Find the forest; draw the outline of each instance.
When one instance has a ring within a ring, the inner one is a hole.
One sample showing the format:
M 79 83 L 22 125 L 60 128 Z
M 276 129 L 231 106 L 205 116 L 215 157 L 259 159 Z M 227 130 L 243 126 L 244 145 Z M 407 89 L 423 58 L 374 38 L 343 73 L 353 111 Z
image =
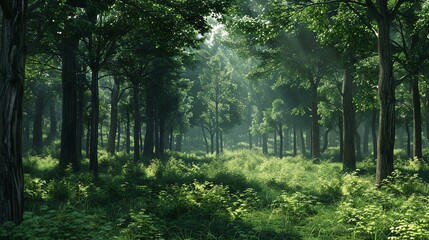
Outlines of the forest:
M 429 239 L 429 0 L 54 0 L 0 0 L 1 11 L 0 82 L 0 239 L 13 240 L 100 239 L 204 239 L 209 240 L 232 239 Z

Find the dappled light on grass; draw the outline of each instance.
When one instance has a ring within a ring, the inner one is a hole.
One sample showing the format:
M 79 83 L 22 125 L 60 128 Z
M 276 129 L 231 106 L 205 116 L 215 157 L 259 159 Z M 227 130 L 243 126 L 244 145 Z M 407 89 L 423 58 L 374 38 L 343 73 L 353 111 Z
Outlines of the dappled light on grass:
M 427 163 L 411 160 L 398 163 L 398 170 L 379 188 L 375 187 L 371 173 L 375 163 L 369 159 L 358 163 L 359 171 L 343 175 L 339 163 L 323 160 L 319 164 L 300 156 L 279 158 L 265 156 L 253 151 L 241 151 L 228 151 L 218 159 L 213 156 L 206 157 L 188 153 L 173 153 L 161 159 L 153 159 L 147 163 L 133 164 L 131 155 L 120 155 L 113 157 L 102 154 L 100 160 L 105 173 L 101 173 L 98 180 L 94 181 L 92 174 L 67 172 L 66 176 L 60 179 L 50 172 L 57 168 L 52 157 L 28 157 L 25 162 L 26 176 L 25 195 L 27 206 L 24 222 L 18 226 L 8 222 L 0 229 L 0 237 L 8 239 L 69 239 L 73 236 L 82 239 L 376 239 L 426 239 L 429 235 L 428 219 L 429 205 L 428 198 L 429 186 L 419 175 L 419 171 L 428 170 Z

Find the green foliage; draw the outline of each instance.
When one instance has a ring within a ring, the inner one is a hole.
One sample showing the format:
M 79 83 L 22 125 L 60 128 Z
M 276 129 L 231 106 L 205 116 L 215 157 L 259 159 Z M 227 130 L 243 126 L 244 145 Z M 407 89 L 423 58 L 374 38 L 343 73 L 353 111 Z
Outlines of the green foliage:
M 147 214 L 145 210 L 143 209 L 137 212 L 131 211 L 129 215 L 129 219 L 120 219 L 120 225 L 126 225 L 126 227 L 120 231 L 120 239 L 132 240 L 136 239 L 159 240 L 163 239 L 159 221 L 157 218 L 150 214 Z

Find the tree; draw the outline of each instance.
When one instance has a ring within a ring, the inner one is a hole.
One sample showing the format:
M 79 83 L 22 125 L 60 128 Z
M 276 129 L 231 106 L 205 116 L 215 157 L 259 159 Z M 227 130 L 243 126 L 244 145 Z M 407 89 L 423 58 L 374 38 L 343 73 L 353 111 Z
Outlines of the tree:
M 3 182 L 0 186 L 0 224 L 9 221 L 21 223 L 23 215 L 23 207 L 24 183 L 22 165 L 21 142 L 22 105 L 24 81 L 25 57 L 25 35 L 26 31 L 25 27 L 28 1 L 22 0 L 9 0 L 7 1 L 1 1 L 3 14 L 1 55 L 0 59 L 0 137 L 1 141 L 0 146 L 0 182 Z

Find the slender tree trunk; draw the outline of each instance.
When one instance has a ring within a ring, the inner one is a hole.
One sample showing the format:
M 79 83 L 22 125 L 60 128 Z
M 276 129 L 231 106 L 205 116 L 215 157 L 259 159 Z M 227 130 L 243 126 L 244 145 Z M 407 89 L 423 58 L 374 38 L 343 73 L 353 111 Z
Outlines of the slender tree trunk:
M 90 150 L 90 141 L 91 135 L 90 137 L 91 129 L 91 117 L 92 113 L 90 113 L 87 123 L 87 128 L 86 145 L 86 157 L 89 158 Z
M 126 153 L 129 154 L 130 154 L 131 146 L 131 138 L 130 140 L 131 133 L 130 120 L 130 106 L 129 104 L 126 108 L 126 140 L 125 139 L 126 145 Z
M 312 117 L 312 143 L 311 141 L 312 149 L 312 157 L 317 159 L 320 158 L 320 127 L 319 123 L 318 106 L 318 105 L 317 85 L 313 84 L 312 88 L 312 107 L 311 111 Z
M 22 103 L 24 90 L 25 56 L 25 20 L 27 5 L 27 1 L 23 0 L 10 0 L 8 1 L 2 1 L 3 18 L 2 27 L 2 36 L 0 58 L 0 160 L 0 225 L 7 221 L 12 221 L 17 224 L 21 223 L 23 216 L 23 207 L 24 183 L 22 165 L 21 143 L 22 125 Z M 5 13 L 4 4 L 10 6 L 11 11 L 10 15 Z
M 111 99 L 110 103 L 111 103 L 110 123 L 108 139 L 107 148 L 107 152 L 112 155 L 116 154 L 115 153 L 115 145 L 116 133 L 118 126 L 118 113 L 119 91 L 119 87 L 120 89 L 119 81 L 118 77 L 114 76 L 114 82 L 113 87 L 111 93 Z
M 283 139 L 284 141 L 283 137 L 284 139 L 283 132 L 283 128 L 281 124 L 279 127 L 280 146 L 279 147 L 279 158 L 283 158 Z
M 426 86 L 424 102 L 425 119 L 426 135 L 426 139 L 429 144 L 429 87 L 427 86 Z
M 174 141 L 173 128 L 174 130 L 173 126 L 170 127 L 169 142 L 169 150 L 172 151 L 173 151 L 173 145 Z
M 136 81 L 133 81 L 132 85 L 133 93 L 133 97 L 134 117 L 134 155 L 133 153 L 134 158 L 134 162 L 137 163 L 140 159 L 140 140 L 139 142 L 140 136 L 141 123 L 140 120 L 140 113 L 139 92 L 139 87 Z
M 104 149 L 104 144 L 103 131 L 104 119 L 103 117 L 100 123 L 99 121 L 99 128 L 100 142 L 101 148 Z
M 263 154 L 268 154 L 268 142 L 267 135 L 268 134 L 264 133 L 262 135 L 262 150 Z
M 162 115 L 159 120 L 159 147 L 158 154 L 164 154 L 165 152 L 165 119 Z
M 339 117 L 338 121 L 339 135 L 339 140 L 340 154 L 339 156 L 340 160 L 344 162 L 344 141 L 343 136 L 344 138 L 343 127 L 343 117 L 342 113 Z
M 350 172 L 356 169 L 355 140 L 356 127 L 355 123 L 354 106 L 352 101 L 353 97 L 352 89 L 353 87 L 353 77 L 349 69 L 345 68 L 342 91 L 342 95 L 343 121 L 342 119 L 343 127 L 343 171 Z
M 297 135 L 296 128 L 296 124 L 294 124 L 293 129 L 293 156 L 296 156 L 297 154 Z
M 393 73 L 393 61 L 390 34 L 390 30 L 392 18 L 391 12 L 388 8 L 388 4 L 386 0 L 378 2 L 380 14 L 377 20 L 378 24 L 378 45 L 380 76 L 379 75 L 378 91 L 380 110 L 378 140 L 378 149 L 376 173 L 376 184 L 378 185 L 392 173 L 394 169 L 394 155 L 393 155 L 395 140 L 395 83 Z
M 47 138 L 46 143 L 48 146 L 57 136 L 57 127 L 58 123 L 57 122 L 56 109 L 55 105 L 56 105 L 54 98 L 50 103 L 49 109 L 49 113 L 50 117 L 49 116 L 50 122 L 50 126 L 49 133 Z
M 154 146 L 155 118 L 156 118 L 154 109 L 154 105 L 153 96 L 149 94 L 146 98 L 146 121 L 147 119 L 146 126 L 146 130 L 144 142 L 144 153 L 143 151 L 144 156 L 149 157 L 153 155 L 154 153 Z
M 91 127 L 90 150 L 90 156 L 89 169 L 93 174 L 96 178 L 98 175 L 98 145 L 99 123 L 99 76 L 99 72 L 98 67 L 92 65 L 91 69 L 92 73 L 91 80 L 91 110 L 92 114 L 91 123 Z
M 43 117 L 44 105 L 45 99 L 43 90 L 42 92 L 40 89 L 36 95 L 35 107 L 35 111 L 33 125 L 33 132 L 32 147 L 34 151 L 38 154 L 40 154 L 42 150 L 43 144 Z
M 273 146 L 274 156 L 277 156 L 278 155 L 278 151 L 277 146 L 278 148 L 277 139 L 277 129 L 275 129 L 273 133 Z
M 407 119 L 404 124 L 405 125 L 404 127 L 406 132 L 407 138 L 407 143 L 406 147 L 407 157 L 410 158 L 411 156 L 411 134 L 409 126 Z
M 215 151 L 215 145 L 214 147 L 215 143 L 214 138 L 215 137 L 215 133 L 211 132 L 209 132 L 210 134 L 211 148 L 211 153 L 213 154 Z
M 366 155 L 369 151 L 369 136 L 370 126 L 370 122 L 368 118 L 365 121 L 364 129 L 363 144 L 363 148 L 362 153 Z
M 121 151 L 120 145 L 121 143 L 121 123 L 120 118 L 118 118 L 117 131 L 117 140 L 116 151 L 119 152 Z
M 86 66 L 82 65 L 81 68 L 81 72 L 78 74 L 77 79 L 77 115 L 76 138 L 76 164 L 78 168 L 80 168 L 82 156 L 82 145 L 84 133 L 84 113 L 86 102 L 87 101 L 84 95 L 85 88 L 86 84 Z
M 413 132 L 413 157 L 420 159 L 423 157 L 422 150 L 422 133 L 421 106 L 420 99 L 419 86 L 418 79 L 416 76 L 416 79 L 413 79 L 412 84 L 412 90 L 413 112 L 413 127 L 414 125 Z
M 154 124 L 155 130 L 154 130 L 155 148 L 155 153 L 157 154 L 161 153 L 159 152 L 160 148 L 160 127 L 159 123 L 158 110 L 156 106 L 155 109 L 155 117 Z
M 76 144 L 77 138 L 76 134 L 77 120 L 77 106 L 76 102 L 77 96 L 77 57 L 79 38 L 74 35 L 63 40 L 61 58 L 62 56 L 62 115 L 61 138 L 61 149 L 59 165 L 60 174 L 63 174 L 68 164 L 72 164 L 74 170 L 77 171 L 79 168 L 76 153 Z M 68 33 L 74 31 L 70 22 L 66 22 L 64 31 Z
M 328 147 L 329 141 L 329 134 L 332 128 L 330 127 L 328 128 L 327 128 L 324 134 L 324 144 L 321 150 L 322 153 L 325 152 Z
M 306 156 L 307 155 L 306 148 L 305 140 L 304 135 L 303 128 L 304 127 L 300 126 L 300 135 L 301 145 L 301 149 L 302 155 Z
M 204 140 L 206 148 L 207 155 L 209 152 L 209 146 L 205 131 L 204 127 L 203 126 L 201 127 L 202 131 Z
M 216 90 L 216 94 L 215 109 L 215 118 L 216 138 L 216 157 L 220 156 L 219 155 L 219 110 L 218 91 L 219 91 L 217 86 Z
M 377 143 L 377 111 L 375 108 L 372 113 L 371 128 L 372 134 L 373 152 L 373 158 L 376 159 L 377 159 L 377 148 L 378 150 Z
M 361 146 L 361 138 L 356 128 L 355 132 L 356 142 L 356 160 L 360 160 L 362 159 Z
M 183 137 L 182 133 L 179 133 L 176 137 L 176 150 L 177 152 L 181 152 L 182 150 L 182 143 Z

